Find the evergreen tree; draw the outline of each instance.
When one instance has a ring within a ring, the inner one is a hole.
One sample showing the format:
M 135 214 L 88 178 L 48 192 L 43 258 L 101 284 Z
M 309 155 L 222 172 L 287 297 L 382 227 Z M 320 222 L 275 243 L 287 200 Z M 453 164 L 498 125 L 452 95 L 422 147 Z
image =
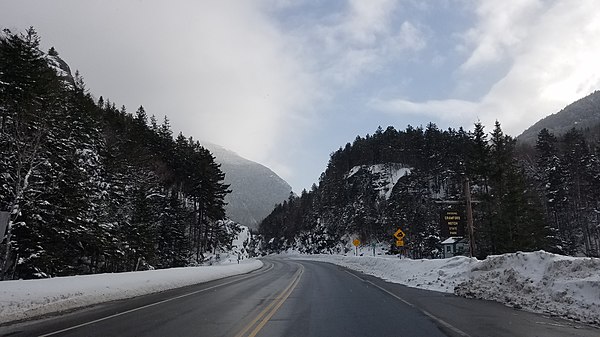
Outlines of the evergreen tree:
M 234 226 L 221 221 L 225 216 L 223 198 L 229 191 L 223 183 L 224 176 L 211 154 L 190 138 L 173 139 L 167 118 L 159 127 L 153 117 L 149 126 L 146 111 L 141 105 L 134 115 L 129 114 L 124 106 L 117 110 L 115 103 L 101 97 L 96 103 L 87 91 L 82 78 L 77 71 L 74 81 L 57 72 L 57 52 L 53 47 L 47 56 L 39 50 L 39 37 L 31 28 L 24 34 L 14 34 L 6 29 L 0 36 L 0 170 L 0 211 L 11 213 L 10 226 L 0 246 L 2 278 L 24 278 L 135 270 L 144 268 L 181 266 L 189 263 L 193 247 L 202 253 L 229 245 L 236 230 Z M 202 256 L 196 256 L 196 262 L 203 262 Z

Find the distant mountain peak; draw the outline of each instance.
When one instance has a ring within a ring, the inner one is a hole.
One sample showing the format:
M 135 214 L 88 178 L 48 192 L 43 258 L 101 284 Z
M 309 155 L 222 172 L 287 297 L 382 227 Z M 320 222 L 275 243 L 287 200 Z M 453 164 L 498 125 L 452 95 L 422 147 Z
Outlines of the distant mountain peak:
M 212 152 L 214 156 L 219 158 L 219 162 L 221 161 L 226 162 L 230 164 L 241 164 L 239 165 L 251 163 L 259 164 L 255 162 L 245 158 L 241 156 L 237 153 L 220 145 L 216 144 L 206 141 L 201 141 L 202 146 L 203 146 Z
M 214 154 L 216 163 L 221 164 L 221 169 L 225 174 L 225 183 L 230 185 L 231 192 L 225 197 L 227 217 L 251 228 L 257 228 L 259 222 L 272 212 L 274 207 L 288 198 L 292 190 L 291 186 L 268 167 L 242 157 L 235 152 L 213 143 L 204 141 L 200 143 Z
M 517 140 L 523 143 L 534 144 L 536 143 L 538 133 L 545 128 L 558 137 L 573 128 L 583 129 L 600 124 L 600 91 L 597 90 L 589 95 L 570 104 L 558 112 L 544 118 L 539 121 L 530 127 L 517 137 Z

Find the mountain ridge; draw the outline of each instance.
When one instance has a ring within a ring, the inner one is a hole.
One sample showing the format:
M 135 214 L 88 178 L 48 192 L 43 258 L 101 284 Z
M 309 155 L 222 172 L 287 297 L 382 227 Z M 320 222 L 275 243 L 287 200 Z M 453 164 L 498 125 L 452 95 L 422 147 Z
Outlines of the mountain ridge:
M 276 205 L 287 199 L 292 191 L 291 187 L 287 182 L 266 166 L 242 157 L 236 153 L 219 145 L 202 140 L 201 144 L 214 154 L 216 163 L 221 164 L 221 169 L 225 174 L 225 183 L 230 185 L 231 192 L 225 197 L 227 217 L 253 229 L 257 228 L 259 222 L 267 216 Z
M 540 120 L 521 133 L 517 138 L 518 142 L 534 145 L 536 142 L 538 133 L 545 128 L 556 136 L 561 136 L 573 128 L 584 130 L 587 128 L 592 128 L 600 124 L 600 90 L 597 90 L 592 93 L 568 105 L 559 111 Z

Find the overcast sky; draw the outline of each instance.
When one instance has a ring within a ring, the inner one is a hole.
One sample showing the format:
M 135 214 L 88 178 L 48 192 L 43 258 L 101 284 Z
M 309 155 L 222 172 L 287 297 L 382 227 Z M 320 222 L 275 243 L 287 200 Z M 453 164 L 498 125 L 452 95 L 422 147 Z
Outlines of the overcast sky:
M 289 182 L 297 193 L 311 186 L 325 168 L 330 153 L 354 139 L 391 124 L 398 129 L 435 122 L 441 128 L 464 126 L 469 129 L 480 119 L 489 132 L 497 118 L 506 133 L 516 136 L 531 124 L 600 88 L 600 0 L 516 0 L 512 1 L 438 0 L 319 0 L 238 0 L 192 1 L 62 0 L 16 1 L 0 0 L 0 26 L 17 31 L 33 26 L 41 36 L 44 49 L 54 46 L 71 68 L 79 70 L 94 97 L 102 96 L 133 113 L 140 105 L 160 119 L 167 114 L 175 131 L 221 145 L 247 158 L 265 164 Z

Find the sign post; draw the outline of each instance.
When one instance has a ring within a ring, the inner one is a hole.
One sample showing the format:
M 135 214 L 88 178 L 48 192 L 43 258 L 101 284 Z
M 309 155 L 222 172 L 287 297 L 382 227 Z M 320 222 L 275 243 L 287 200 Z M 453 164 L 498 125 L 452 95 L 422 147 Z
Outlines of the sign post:
M 355 256 L 359 255 L 358 254 L 357 249 L 360 244 L 360 240 L 356 239 L 353 240 L 353 244 L 355 247 Z
M 470 187 L 468 178 L 465 178 L 464 187 L 465 198 L 466 202 L 467 218 L 467 226 L 469 235 L 470 253 L 470 257 L 474 257 L 476 248 L 475 246 L 473 226 L 472 202 L 471 197 Z
M 398 247 L 402 247 L 404 246 L 404 242 L 403 239 L 406 235 L 400 228 L 394 233 L 394 237 L 396 238 L 396 246 Z

